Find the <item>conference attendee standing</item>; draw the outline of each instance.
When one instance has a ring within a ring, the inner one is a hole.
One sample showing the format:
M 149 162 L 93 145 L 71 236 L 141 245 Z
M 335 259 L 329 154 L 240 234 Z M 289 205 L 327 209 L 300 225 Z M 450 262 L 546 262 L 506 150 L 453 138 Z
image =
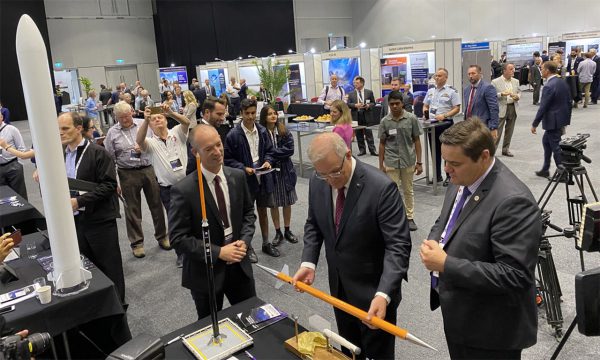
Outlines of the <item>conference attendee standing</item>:
M 342 138 L 332 132 L 316 136 L 309 146 L 308 155 L 316 170 L 309 183 L 308 214 L 304 230 L 304 245 L 301 265 L 293 278 L 294 283 L 299 281 L 310 285 L 314 282 L 317 264 L 323 242 L 325 246 L 330 291 L 332 295 L 368 312 L 368 316 L 382 318 L 396 324 L 397 309 L 401 299 L 401 281 L 407 279 L 411 242 L 406 218 L 397 186 L 381 171 L 352 157 Z M 368 327 L 358 319 L 339 310 L 334 309 L 339 334 L 361 349 L 360 358 L 394 359 L 395 337 L 381 330 Z
M 410 231 L 416 231 L 418 228 L 414 220 L 414 203 L 413 176 L 421 174 L 423 170 L 420 137 L 423 131 L 415 115 L 403 110 L 403 95 L 398 91 L 392 91 L 389 95 L 390 114 L 383 118 L 379 126 L 379 168 L 392 179 L 403 193 L 403 201 Z
M 550 60 L 548 55 L 548 51 L 547 50 L 543 50 L 542 52 L 541 59 L 542 62 L 548 61 Z
M 531 77 L 531 84 L 533 88 L 533 105 L 539 105 L 540 93 L 542 83 L 541 66 L 542 62 L 541 58 L 537 58 L 534 65 L 530 67 Z
M 338 86 L 338 76 L 335 74 L 330 74 L 330 84 L 323 87 L 322 91 L 319 96 L 317 102 L 323 105 L 326 112 L 329 111 L 332 104 L 335 100 L 340 100 L 344 101 L 345 92 L 342 86 Z
M 489 130 L 475 118 L 454 125 L 441 135 L 443 157 L 446 162 L 446 171 L 451 175 L 451 184 L 448 188 L 440 214 L 420 249 L 421 260 L 427 269 L 431 271 L 430 308 L 434 310 L 441 306 L 445 335 L 451 359 L 520 359 L 522 350 L 536 343 L 537 321 L 535 266 L 537 262 L 539 241 L 542 234 L 540 211 L 533 196 L 527 186 L 498 159 L 494 158 L 495 144 Z
M 331 104 L 330 109 L 331 119 L 331 123 L 334 127 L 333 126 L 332 132 L 338 134 L 345 142 L 349 150 L 352 151 L 352 140 L 353 136 L 352 119 L 349 108 L 346 103 L 341 100 L 334 100 Z
M 272 177 L 256 174 L 256 169 L 269 170 L 272 166 L 273 160 L 273 148 L 267 130 L 261 125 L 256 123 L 256 113 L 257 103 L 252 100 L 246 99 L 241 103 L 242 115 L 242 121 L 231 130 L 227 136 L 225 147 L 225 165 L 245 171 L 248 185 L 252 198 L 256 203 L 262 239 L 262 252 L 274 257 L 280 256 L 279 252 L 269 239 L 269 231 L 267 209 L 274 206 Z M 250 260 L 254 263 L 258 261 L 257 257 L 251 245 L 248 250 Z
M 172 206 L 169 215 L 169 232 L 173 245 L 178 252 L 184 255 L 182 278 L 182 286 L 189 288 L 196 307 L 198 320 L 210 315 L 210 301 L 202 233 L 202 216 L 198 181 L 198 177 L 202 173 L 206 208 L 206 214 L 209 226 L 217 305 L 218 310 L 222 310 L 224 294 L 232 305 L 252 297 L 256 295 L 254 278 L 247 252 L 254 234 L 256 216 L 243 171 L 223 166 L 224 151 L 220 137 L 213 127 L 202 124 L 193 129 L 193 151 L 201 157 L 201 170 L 192 172 L 172 188 L 171 195 Z
M 240 84 L 236 84 L 236 79 L 233 75 L 230 79 L 230 83 L 227 87 L 226 91 L 229 96 L 232 108 L 232 115 L 236 118 L 240 112 L 240 108 L 241 100 L 239 92 L 240 88 Z
M 247 95 L 248 87 L 246 83 L 246 79 L 242 78 L 240 80 L 240 88 L 238 92 L 241 101 L 242 101 L 247 98 Z
M 544 88 L 540 106 L 532 123 L 531 132 L 537 135 L 537 128 L 540 123 L 545 131 L 542 140 L 544 151 L 544 161 L 541 170 L 535 172 L 536 176 L 545 177 L 549 177 L 550 159 L 552 155 L 557 167 L 561 164 L 561 150 L 559 145 L 561 138 L 566 126 L 570 124 L 572 108 L 572 103 L 570 90 L 566 83 L 557 77 L 557 66 L 555 62 L 550 61 L 543 64 L 542 69 L 542 75 L 545 80 Z M 559 179 L 565 181 L 565 179 Z
M 582 51 L 578 48 L 572 49 L 570 55 L 567 62 L 567 66 L 566 68 L 568 75 L 577 75 L 577 70 L 579 63 L 583 61 L 583 57 L 580 56 L 580 51 Z
M 435 176 L 437 177 L 437 182 L 443 182 L 444 186 L 448 186 L 448 175 L 445 180 L 442 179 L 441 170 L 442 165 L 441 156 L 441 144 L 439 140 L 439 136 L 454 123 L 453 118 L 460 110 L 461 102 L 458 91 L 453 87 L 447 84 L 448 72 L 446 68 L 439 68 L 434 75 L 435 87 L 430 88 L 427 92 L 423 101 L 423 110 L 430 122 L 441 122 L 442 124 L 434 127 L 432 132 L 429 136 L 430 147 L 435 146 L 436 162 Z
M 84 192 L 71 191 L 71 201 L 80 252 L 91 260 L 115 285 L 116 290 L 121 302 L 125 303 L 125 285 L 116 218 L 120 217 L 119 207 L 116 190 L 117 184 L 115 165 L 107 151 L 102 147 L 83 138 L 82 134 L 84 118 L 76 112 L 61 114 L 58 118 L 58 123 L 61 140 L 65 150 L 66 177 L 91 182 L 96 184 L 94 191 Z
M 259 119 L 259 123 L 267 130 L 273 149 L 273 158 L 274 162 L 272 166 L 278 169 L 270 174 L 273 179 L 273 194 L 274 206 L 270 208 L 270 212 L 275 230 L 275 237 L 272 242 L 273 246 L 278 246 L 284 239 L 292 243 L 297 243 L 298 239 L 293 233 L 290 228 L 291 220 L 291 207 L 298 200 L 295 188 L 297 178 L 293 163 L 291 158 L 294 153 L 294 142 L 292 133 L 288 131 L 283 122 L 279 122 L 277 110 L 271 105 L 265 105 L 261 110 Z M 285 232 L 281 233 L 280 224 L 279 208 L 282 208 L 284 221 Z
M 497 78 L 492 81 L 492 85 L 496 88 L 499 108 L 499 120 L 498 135 L 494 140 L 497 148 L 504 131 L 504 138 L 502 144 L 502 155 L 509 157 L 515 156 L 510 151 L 510 145 L 517 117 L 517 109 L 521 94 L 519 87 L 519 81 L 513 77 L 515 70 L 513 63 L 504 63 L 502 71 L 502 76 Z
M 482 76 L 481 67 L 477 65 L 471 65 L 468 69 L 468 75 L 470 84 L 464 88 L 463 95 L 463 99 L 465 99 L 465 106 L 464 110 L 466 119 L 473 117 L 477 117 L 489 128 L 494 139 L 498 138 L 499 110 L 496 89 L 489 83 L 482 80 Z
M 136 101 L 135 106 L 135 117 L 139 117 L 143 118 L 143 115 L 146 107 L 151 107 L 155 106 L 155 104 L 154 100 L 150 98 L 149 93 L 149 92 L 145 89 L 141 91 L 141 97 L 139 101 Z
M 15 126 L 4 123 L 4 116 L 0 112 L 0 137 L 7 145 L 0 150 L 0 186 L 7 185 L 26 200 L 28 199 L 26 186 L 24 176 L 23 165 L 18 160 L 17 156 L 8 151 L 11 147 L 21 152 L 23 152 L 27 150 L 24 142 L 19 130 Z
M 403 102 L 404 110 L 412 113 L 413 111 L 412 103 L 411 99 L 408 94 L 408 90 L 404 90 L 407 92 L 400 92 L 403 96 Z M 383 98 L 382 105 L 381 114 L 381 118 L 385 117 L 390 111 L 388 101 L 388 94 Z M 391 79 L 391 91 L 401 91 L 401 82 L 399 78 L 396 77 Z
M 86 101 L 86 113 L 89 118 L 93 119 L 97 119 L 98 117 L 98 103 L 96 99 L 96 91 L 94 90 L 90 90 L 88 94 L 88 98 Z
M 198 106 L 196 99 L 192 91 L 187 90 L 183 92 L 183 96 L 185 105 L 183 109 L 182 113 L 190 122 L 190 128 L 196 127 L 197 123 L 197 119 L 196 115 Z
M 587 108 L 588 104 L 590 101 L 590 91 L 593 80 L 594 75 L 596 71 L 596 63 L 592 60 L 593 54 L 589 52 L 584 54 L 584 60 L 578 64 L 577 71 L 579 78 L 581 90 L 582 94 L 584 98 L 584 103 L 583 107 Z
M 144 235 L 142 225 L 141 192 L 143 191 L 152 219 L 154 227 L 154 236 L 160 247 L 165 250 L 170 250 L 171 247 L 167 235 L 164 213 L 161 202 L 159 185 L 149 155 L 141 152 L 141 148 L 136 142 L 137 134 L 143 120 L 132 118 L 132 111 L 126 103 L 120 102 L 114 106 L 113 111 L 118 122 L 108 130 L 104 143 L 105 148 L 116 164 L 121 194 L 128 205 L 124 208 L 127 234 L 133 254 L 137 258 L 145 257 L 144 242 Z
M 594 74 L 592 83 L 591 88 L 591 104 L 596 105 L 599 97 L 600 97 L 600 57 L 597 53 L 597 49 L 594 48 L 589 50 L 592 55 L 592 59 L 596 64 L 596 69 Z
M 359 76 L 358 75 L 354 80 L 355 91 L 350 92 L 348 95 L 348 107 L 350 108 L 353 121 L 357 121 L 359 126 L 368 126 L 370 123 L 372 115 L 372 109 L 375 105 L 375 99 L 372 91 L 364 88 L 365 79 Z M 374 143 L 373 135 L 371 129 L 364 128 L 355 131 L 359 149 L 358 157 L 366 154 L 365 139 L 371 155 L 378 156 Z

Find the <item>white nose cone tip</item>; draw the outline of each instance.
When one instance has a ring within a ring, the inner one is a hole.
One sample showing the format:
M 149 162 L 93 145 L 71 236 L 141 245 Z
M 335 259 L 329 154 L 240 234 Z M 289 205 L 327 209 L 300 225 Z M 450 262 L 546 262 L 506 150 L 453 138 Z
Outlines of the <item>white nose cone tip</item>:
M 86 280 L 91 278 L 91 273 L 82 268 L 70 199 L 62 148 L 56 118 L 56 113 L 46 48 L 40 32 L 32 18 L 24 14 L 19 21 L 16 34 L 16 51 L 24 95 L 36 157 L 36 163 L 39 175 L 45 216 L 47 223 L 53 260 L 53 270 L 49 277 L 54 283 L 55 295 L 68 295 L 82 291 L 89 285 Z

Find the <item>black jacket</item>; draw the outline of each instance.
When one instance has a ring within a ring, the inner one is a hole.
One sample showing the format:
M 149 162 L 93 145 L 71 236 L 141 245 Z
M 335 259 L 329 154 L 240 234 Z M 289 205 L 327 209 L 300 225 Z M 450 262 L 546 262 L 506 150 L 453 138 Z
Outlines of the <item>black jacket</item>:
M 88 147 L 84 154 L 77 171 L 77 179 L 96 183 L 97 185 L 93 191 L 76 196 L 79 206 L 86 209 L 80 214 L 86 222 L 95 223 L 114 219 L 120 217 L 119 205 L 116 191 L 117 185 L 115 165 L 109 153 L 102 147 L 93 143 L 89 143 Z M 87 139 L 84 144 L 77 149 L 76 163 L 78 162 L 88 142 Z

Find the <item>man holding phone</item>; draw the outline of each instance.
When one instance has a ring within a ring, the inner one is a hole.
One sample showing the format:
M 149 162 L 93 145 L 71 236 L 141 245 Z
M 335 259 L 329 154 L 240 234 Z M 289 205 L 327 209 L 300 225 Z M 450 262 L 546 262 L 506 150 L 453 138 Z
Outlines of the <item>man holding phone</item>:
M 14 239 L 12 238 L 13 234 L 7 233 L 6 233 L 1 236 L 0 237 L 0 263 L 3 262 L 10 253 L 15 245 Z M 16 232 L 20 232 L 18 229 Z

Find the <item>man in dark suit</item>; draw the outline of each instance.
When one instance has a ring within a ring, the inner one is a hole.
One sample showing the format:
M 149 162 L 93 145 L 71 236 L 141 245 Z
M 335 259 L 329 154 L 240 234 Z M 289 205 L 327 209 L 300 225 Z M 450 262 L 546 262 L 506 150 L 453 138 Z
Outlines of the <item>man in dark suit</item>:
M 572 48 L 571 51 L 570 55 L 567 62 L 567 71 L 568 75 L 576 75 L 579 63 L 583 61 L 584 60 L 580 53 L 581 53 L 581 49 L 577 48 Z
M 314 282 L 316 266 L 318 262 L 321 246 L 325 243 L 330 291 L 332 295 L 362 309 L 367 310 L 370 317 L 376 316 L 395 324 L 397 308 L 401 299 L 401 280 L 407 279 L 411 242 L 408 226 L 400 195 L 395 184 L 384 173 L 373 167 L 354 159 L 342 138 L 333 133 L 325 133 L 314 138 L 307 152 L 315 168 L 315 175 L 310 179 L 308 216 L 304 230 L 304 246 L 301 266 L 294 276 L 294 280 L 310 284 Z M 379 359 L 394 359 L 394 337 L 381 330 L 370 329 L 358 319 L 336 309 L 335 314 L 340 335 L 361 348 L 361 356 Z
M 490 130 L 495 140 L 497 137 L 497 130 L 499 123 L 499 109 L 496 90 L 493 85 L 482 80 L 482 74 L 480 65 L 471 65 L 468 69 L 468 75 L 470 84 L 464 88 L 463 95 L 463 101 L 465 104 L 465 120 L 475 116 L 479 118 Z
M 536 129 L 542 121 L 542 127 L 545 131 L 542 140 L 544 151 L 544 162 L 541 170 L 534 173 L 538 176 L 543 177 L 549 177 L 550 159 L 552 154 L 557 168 L 561 162 L 561 152 L 559 143 L 565 127 L 570 124 L 572 108 L 571 103 L 571 97 L 569 88 L 565 81 L 556 77 L 558 69 L 555 62 L 550 61 L 544 63 L 542 69 L 542 75 L 545 80 L 545 84 L 539 109 L 532 124 L 531 131 L 534 135 L 537 133 Z
M 535 302 L 535 269 L 542 230 L 539 209 L 531 192 L 499 159 L 494 158 L 495 144 L 489 130 L 475 118 L 455 124 L 441 135 L 442 155 L 451 179 L 440 215 L 432 228 L 428 238 L 421 246 L 420 255 L 423 263 L 432 273 L 430 304 L 432 311 L 441 306 L 445 334 L 451 359 L 520 359 L 522 349 L 536 344 L 537 326 L 537 308 Z
M 240 80 L 240 88 L 238 92 L 239 95 L 241 100 L 243 100 L 247 98 L 248 94 L 247 95 L 248 87 L 246 83 L 246 79 L 242 78 Z
M 358 125 L 367 126 L 370 124 L 372 115 L 372 109 L 375 105 L 375 99 L 372 91 L 364 88 L 365 81 L 363 77 L 357 76 L 354 80 L 355 91 L 348 93 L 348 99 L 347 103 L 349 108 L 350 108 L 353 121 L 357 121 Z M 372 130 L 368 129 L 356 130 L 356 136 L 360 152 L 359 152 L 358 156 L 362 156 L 366 154 L 365 143 L 365 137 L 371 155 L 378 156 L 374 143 Z
M 218 310 L 222 309 L 224 294 L 231 304 L 238 303 L 256 295 L 252 268 L 246 252 L 254 234 L 256 218 L 252 202 L 243 171 L 223 166 L 224 151 L 220 136 L 212 126 L 201 124 L 194 129 L 193 152 L 201 157 L 203 182 L 207 217 L 210 235 L 212 259 L 214 266 L 215 286 Z M 172 244 L 179 252 L 185 254 L 183 262 L 182 285 L 190 290 L 195 303 L 199 319 L 210 315 L 204 247 L 202 237 L 202 218 L 198 185 L 199 171 L 195 171 L 171 188 L 171 209 L 169 213 L 169 231 Z
M 542 86 L 542 81 L 541 66 L 542 62 L 541 58 L 537 58 L 535 64 L 530 68 L 531 76 L 531 84 L 533 87 L 533 105 L 537 105 L 539 103 L 541 86 Z
M 596 64 L 596 70 L 593 76 L 593 81 L 591 87 L 591 104 L 597 104 L 598 99 L 600 96 L 600 57 L 597 53 L 597 49 L 593 48 L 588 51 L 593 55 L 592 59 Z

